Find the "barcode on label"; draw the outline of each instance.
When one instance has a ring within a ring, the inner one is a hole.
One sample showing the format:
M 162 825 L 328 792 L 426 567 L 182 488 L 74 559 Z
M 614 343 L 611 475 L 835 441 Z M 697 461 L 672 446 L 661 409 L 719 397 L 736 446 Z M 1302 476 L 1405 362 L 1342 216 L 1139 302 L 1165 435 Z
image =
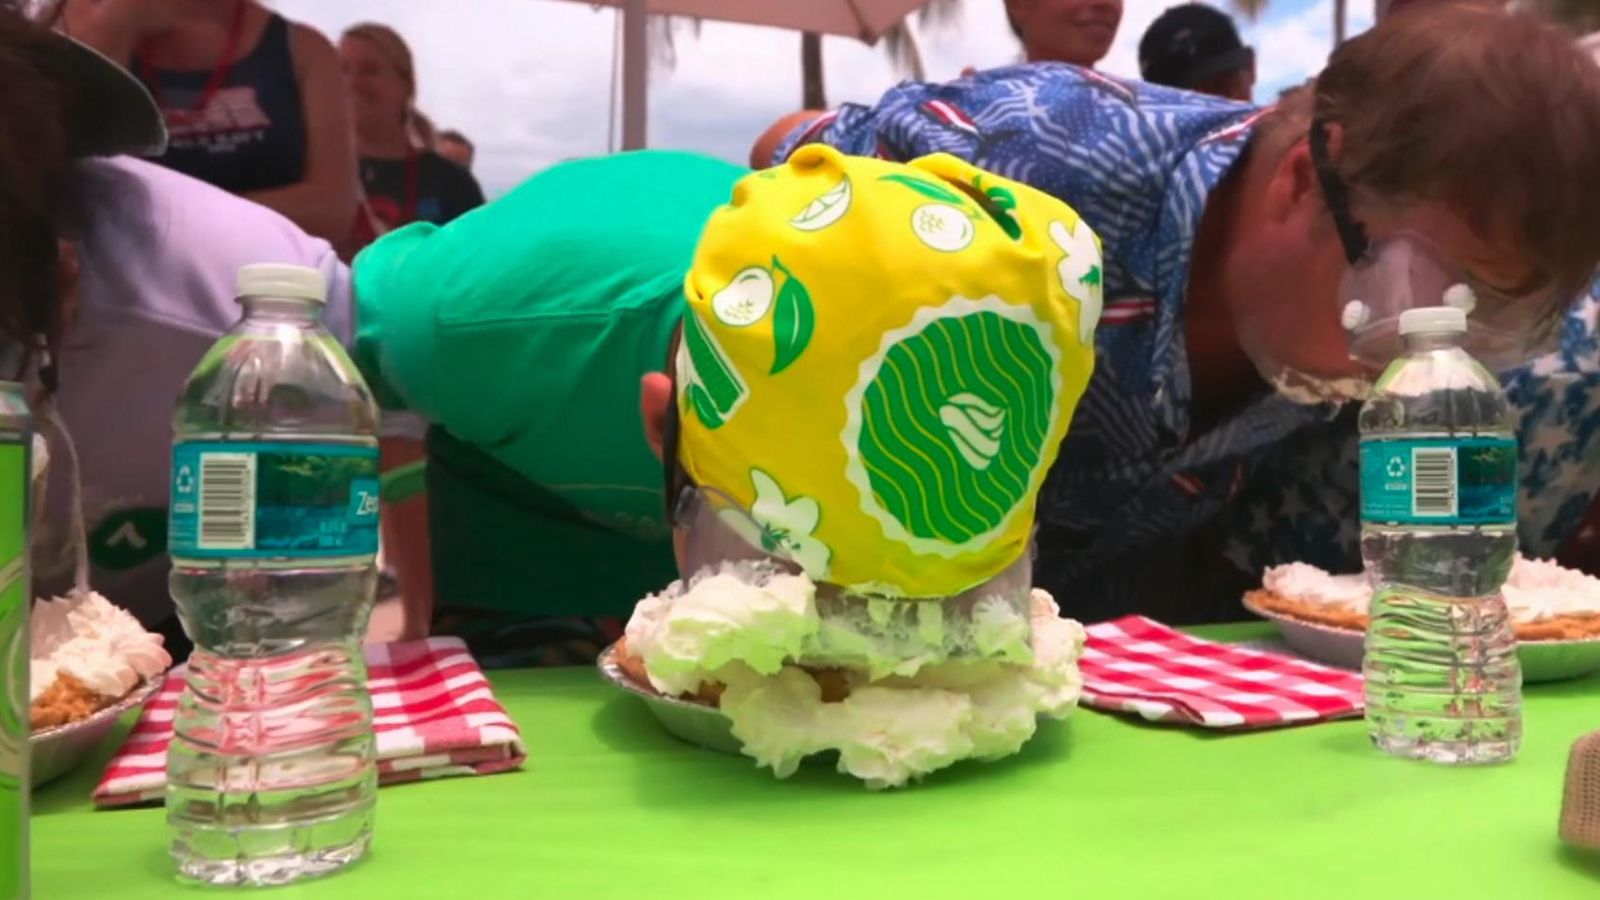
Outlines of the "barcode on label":
M 1412 449 L 1412 512 L 1415 517 L 1453 517 L 1458 515 L 1457 465 L 1457 448 L 1450 447 L 1419 448 Z
M 256 455 L 252 453 L 206 453 L 201 456 L 198 513 L 199 524 L 198 548 L 209 550 L 245 550 L 255 548 L 255 514 Z

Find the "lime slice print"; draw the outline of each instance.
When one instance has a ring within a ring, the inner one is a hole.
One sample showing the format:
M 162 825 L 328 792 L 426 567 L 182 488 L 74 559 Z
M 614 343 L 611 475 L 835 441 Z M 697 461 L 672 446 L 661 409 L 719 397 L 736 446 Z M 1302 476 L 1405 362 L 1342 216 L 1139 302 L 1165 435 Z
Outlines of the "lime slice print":
M 862 492 L 865 511 L 885 524 L 886 533 L 918 550 L 950 555 L 980 544 L 1030 502 L 1039 477 L 1040 461 L 1053 426 L 1059 389 L 1058 358 L 1050 327 L 1036 320 L 1031 311 L 995 300 L 969 301 L 957 298 L 940 311 L 930 311 L 900 333 L 888 337 L 878 355 L 862 366 L 862 380 L 847 398 L 850 420 L 844 436 L 853 453 L 848 475 Z
M 774 299 L 774 287 L 771 274 L 764 267 L 752 266 L 742 270 L 721 290 L 712 296 L 711 305 L 713 313 L 720 322 L 731 327 L 747 327 L 764 317 L 771 307 Z
M 681 386 L 686 391 L 690 405 L 706 428 L 715 429 L 727 422 L 748 397 L 748 389 L 726 354 L 692 310 L 684 315 L 683 347 L 688 363 L 688 384 Z
M 945 204 L 927 204 L 917 208 L 912 214 L 911 227 L 917 238 L 930 248 L 943 252 L 954 252 L 963 249 L 972 243 L 976 232 L 974 223 L 962 209 Z
M 803 210 L 790 220 L 790 224 L 798 230 L 809 232 L 819 231 L 835 223 L 848 211 L 852 198 L 852 190 L 849 177 L 844 177 L 839 184 L 813 201 Z
M 809 293 L 803 284 L 775 256 L 772 262 L 774 270 L 783 276 L 784 282 L 778 293 L 773 326 L 775 350 L 774 362 L 769 374 L 777 375 L 799 358 L 809 344 L 815 327 L 815 311 Z

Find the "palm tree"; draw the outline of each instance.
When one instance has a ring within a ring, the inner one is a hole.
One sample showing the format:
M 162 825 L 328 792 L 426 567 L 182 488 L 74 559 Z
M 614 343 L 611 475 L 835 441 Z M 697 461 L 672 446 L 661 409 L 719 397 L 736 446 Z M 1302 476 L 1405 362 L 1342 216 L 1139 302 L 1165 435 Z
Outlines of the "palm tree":
M 827 108 L 820 34 L 808 33 L 801 34 L 802 109 L 823 109 Z M 884 35 L 881 42 L 895 68 L 916 80 L 923 80 L 926 76 L 918 42 L 911 24 L 912 17 L 907 17 Z M 962 0 L 931 0 L 915 14 L 916 25 L 926 28 L 943 27 L 956 21 L 960 15 Z

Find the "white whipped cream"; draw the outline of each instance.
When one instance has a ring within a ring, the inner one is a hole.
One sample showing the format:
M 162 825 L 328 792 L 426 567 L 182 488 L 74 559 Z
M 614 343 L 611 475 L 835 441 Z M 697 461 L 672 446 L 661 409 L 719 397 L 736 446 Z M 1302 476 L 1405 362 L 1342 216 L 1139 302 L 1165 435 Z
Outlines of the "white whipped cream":
M 743 663 L 762 675 L 778 673 L 785 659 L 799 657 L 807 640 L 818 631 L 819 619 L 815 605 L 815 586 L 807 576 L 776 574 L 755 585 L 747 573 L 733 566 L 698 579 L 686 588 L 679 582 L 639 602 L 625 632 L 630 650 L 644 660 L 653 686 L 662 693 L 674 695 L 692 692 L 714 671 L 735 662 Z
M 1339 403 L 1366 398 L 1371 393 L 1372 381 L 1367 377 L 1324 378 L 1289 369 L 1282 369 L 1268 380 L 1279 394 L 1299 405 L 1312 405 L 1331 402 Z
M 1529 558 L 1519 555 L 1515 560 L 1502 591 L 1514 622 L 1536 622 L 1563 615 L 1590 613 L 1600 614 L 1600 579 L 1561 566 L 1552 561 Z M 1267 591 L 1298 600 L 1326 604 L 1361 613 L 1368 611 L 1373 590 L 1365 574 L 1333 575 L 1306 563 L 1292 563 L 1267 569 L 1263 578 L 1263 586 Z
M 1302 601 L 1323 604 L 1344 609 L 1366 612 L 1372 595 L 1372 588 L 1365 574 L 1333 575 L 1313 565 L 1296 562 L 1267 569 L 1263 578 L 1263 587 L 1272 593 Z
M 815 584 L 805 574 L 789 575 L 766 562 L 729 562 L 686 581 L 679 581 L 638 603 L 627 627 L 628 646 L 644 661 L 655 689 L 671 694 L 690 692 L 729 662 L 743 662 L 762 674 L 775 674 L 784 661 L 802 660 L 810 665 L 862 671 L 873 680 L 893 675 L 914 675 L 924 667 L 954 659 L 980 658 L 1026 663 L 1032 659 L 1026 598 L 1010 601 L 998 596 L 939 601 L 880 598 L 861 599 L 819 598 Z M 970 612 L 955 612 L 962 604 L 970 604 Z
M 64 671 L 104 698 L 113 700 L 125 696 L 144 680 L 161 675 L 172 663 L 159 635 L 148 633 L 130 613 L 113 605 L 97 592 L 85 592 L 62 598 L 38 600 L 32 605 L 30 635 L 30 702 L 38 698 Z
M 870 680 L 865 671 L 854 674 L 851 693 L 841 702 L 823 703 L 819 684 L 801 668 L 787 664 L 774 674 L 764 674 L 742 663 L 728 665 L 710 675 L 727 686 L 719 702 L 746 754 L 781 777 L 791 775 L 806 756 L 829 750 L 839 750 L 838 770 L 861 779 L 871 788 L 895 787 L 964 759 L 996 759 L 1015 753 L 1035 732 L 1039 714 L 1063 719 L 1076 705 L 1082 686 L 1077 664 L 1086 636 L 1078 622 L 1062 618 L 1051 596 L 1036 589 L 1029 600 L 1032 623 L 1032 663 L 992 661 L 945 662 L 926 666 L 913 675 Z
M 1587 613 L 1600 615 L 1600 579 L 1561 566 L 1552 561 L 1519 557 L 1515 562 L 1503 591 L 1512 619 L 1518 621 L 1540 621 L 1558 616 Z

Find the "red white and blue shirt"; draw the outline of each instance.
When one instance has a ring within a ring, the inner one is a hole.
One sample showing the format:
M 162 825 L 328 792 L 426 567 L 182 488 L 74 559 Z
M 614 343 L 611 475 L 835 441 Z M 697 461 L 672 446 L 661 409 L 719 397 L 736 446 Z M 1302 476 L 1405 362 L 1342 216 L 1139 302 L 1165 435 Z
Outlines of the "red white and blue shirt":
M 873 106 L 848 105 L 800 127 L 779 146 L 778 161 L 804 143 L 823 142 L 848 153 L 903 160 L 942 151 L 1050 193 L 1071 205 L 1104 240 L 1105 308 L 1097 335 L 1097 367 L 1040 499 L 1036 579 L 1073 616 L 1093 621 L 1136 611 L 1182 621 L 1239 618 L 1238 590 L 1257 579 L 1264 564 L 1308 558 L 1345 571 L 1358 569 L 1353 423 L 1332 406 L 1302 406 L 1269 394 L 1203 434 L 1192 432 L 1190 377 L 1183 323 L 1190 254 L 1207 199 L 1242 155 L 1262 110 L 1233 102 L 1120 79 L 1067 65 L 1035 64 L 996 69 L 944 85 L 902 83 Z M 1511 396 L 1523 415 L 1523 441 L 1531 453 L 1523 481 L 1524 528 L 1541 536 L 1535 547 L 1549 546 L 1576 524 L 1600 480 L 1597 447 L 1600 417 L 1593 315 L 1569 321 L 1567 346 L 1574 358 L 1534 366 L 1507 377 Z

